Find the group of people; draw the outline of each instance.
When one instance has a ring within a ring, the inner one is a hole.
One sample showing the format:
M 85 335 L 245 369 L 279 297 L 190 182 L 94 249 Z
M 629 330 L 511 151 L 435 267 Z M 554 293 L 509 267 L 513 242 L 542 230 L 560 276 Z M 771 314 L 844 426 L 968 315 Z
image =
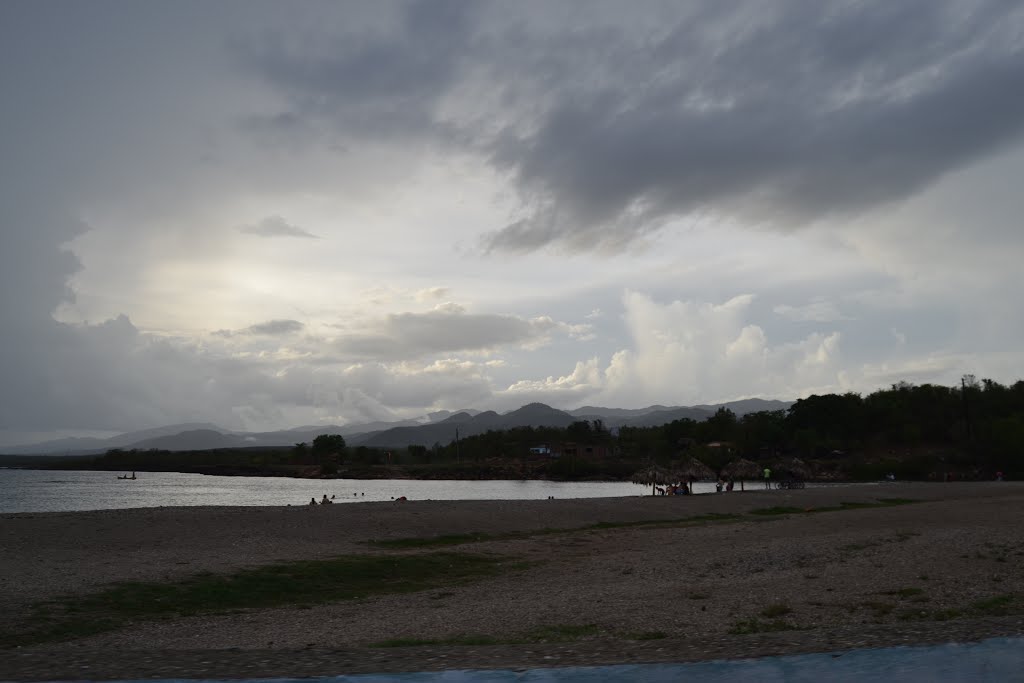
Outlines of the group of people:
M 655 487 L 655 490 L 658 495 L 687 495 L 693 493 L 692 486 L 697 479 L 691 477 L 689 485 L 685 482 L 664 487 Z M 735 483 L 733 477 L 724 478 L 720 476 L 716 483 L 716 490 L 719 494 L 724 491 L 729 492 L 733 491 Z M 771 489 L 772 471 L 769 467 L 765 467 L 762 473 L 766 488 Z
M 716 491 L 720 493 L 724 490 L 727 492 L 731 492 L 734 487 L 734 481 L 732 477 L 729 477 L 728 480 L 724 480 L 720 477 L 716 483 Z
M 318 504 L 314 496 L 307 505 L 313 506 L 318 505 L 331 504 L 336 497 L 333 493 L 328 499 L 326 492 Z M 361 493 L 353 492 L 353 497 L 364 496 L 365 498 L 365 492 Z
M 333 494 L 329 499 L 326 493 L 323 496 L 323 497 L 319 503 L 321 505 L 332 504 L 335 497 Z M 308 505 L 313 506 L 319 505 L 318 504 L 314 496 L 310 501 Z

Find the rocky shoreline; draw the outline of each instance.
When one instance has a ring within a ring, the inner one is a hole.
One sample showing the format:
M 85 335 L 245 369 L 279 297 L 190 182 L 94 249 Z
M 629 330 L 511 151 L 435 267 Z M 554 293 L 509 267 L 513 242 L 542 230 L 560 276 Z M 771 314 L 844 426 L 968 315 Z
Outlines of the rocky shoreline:
M 287 561 L 352 555 L 436 553 L 436 548 L 387 549 L 367 541 L 478 533 L 480 541 L 450 549 L 510 559 L 514 570 L 463 584 L 402 595 L 380 595 L 339 602 L 244 610 L 152 621 L 68 641 L 25 646 L 0 652 L 0 680 L 23 680 L 336 675 L 347 673 L 682 661 L 967 640 L 1024 633 L 1024 541 L 1017 532 L 1024 519 L 1024 485 L 1012 483 L 850 485 L 814 489 L 676 497 L 532 501 L 421 501 L 298 508 L 169 508 L 7 515 L 0 518 L 0 601 L 8 625 L 22 623 L 35 602 L 64 595 L 84 595 L 121 581 L 173 581 L 202 572 L 225 573 Z M 576 635 L 568 638 L 529 637 L 571 627 Z M 406 647 L 379 646 L 401 638 Z

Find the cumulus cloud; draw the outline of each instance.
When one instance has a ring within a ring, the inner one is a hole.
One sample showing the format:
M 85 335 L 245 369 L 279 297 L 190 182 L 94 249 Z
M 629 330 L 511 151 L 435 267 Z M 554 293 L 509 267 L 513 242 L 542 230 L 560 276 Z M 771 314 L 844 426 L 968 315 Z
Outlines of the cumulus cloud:
M 243 226 L 239 228 L 239 232 L 260 237 L 293 237 L 319 239 L 319 237 L 303 229 L 288 222 L 282 217 L 278 215 L 266 217 L 258 223 Z
M 597 358 L 577 362 L 572 372 L 563 376 L 549 376 L 540 380 L 520 380 L 510 385 L 502 394 L 504 399 L 510 399 L 509 405 L 525 404 L 532 402 L 553 403 L 557 405 L 572 405 L 584 402 L 589 397 L 601 391 L 605 383 L 605 377 Z
M 626 323 L 632 339 L 629 347 L 617 351 L 603 368 L 597 358 L 578 362 L 570 374 L 516 382 L 502 392 L 503 398 L 515 401 L 528 397 L 534 400 L 552 399 L 564 404 L 598 401 L 611 405 L 680 404 L 723 401 L 751 396 L 796 397 L 811 390 L 831 391 L 845 388 L 839 332 L 815 333 L 794 342 L 772 343 L 760 326 L 748 322 L 753 296 L 742 295 L 718 304 L 683 300 L 662 304 L 641 293 L 630 292 L 624 296 Z

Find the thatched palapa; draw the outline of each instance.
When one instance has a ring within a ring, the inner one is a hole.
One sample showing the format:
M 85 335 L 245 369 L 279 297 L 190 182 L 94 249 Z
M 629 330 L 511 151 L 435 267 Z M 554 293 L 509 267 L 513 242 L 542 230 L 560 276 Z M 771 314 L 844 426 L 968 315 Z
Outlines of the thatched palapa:
M 791 458 L 777 464 L 774 469 L 780 474 L 803 480 L 811 479 L 813 474 L 809 466 L 803 461 L 797 458 Z
M 633 483 L 643 485 L 652 485 L 652 495 L 654 495 L 656 485 L 667 485 L 674 482 L 674 474 L 659 466 L 652 465 L 633 474 L 631 479 Z
M 683 459 L 681 463 L 672 469 L 677 481 L 704 480 L 712 480 L 716 478 L 715 472 L 708 466 L 702 462 L 691 456 Z
M 728 463 L 723 469 L 723 475 L 740 481 L 740 491 L 745 490 L 744 484 L 744 480 L 757 480 L 761 478 L 763 473 L 763 467 L 750 460 L 741 458 Z

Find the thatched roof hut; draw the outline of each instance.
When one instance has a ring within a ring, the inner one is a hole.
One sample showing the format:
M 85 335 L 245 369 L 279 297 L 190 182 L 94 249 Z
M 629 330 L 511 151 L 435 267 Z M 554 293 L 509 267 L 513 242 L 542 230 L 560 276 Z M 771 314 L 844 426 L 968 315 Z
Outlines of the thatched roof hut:
M 750 460 L 741 458 L 729 462 L 723 469 L 723 474 L 730 477 L 744 479 L 758 479 L 762 476 L 763 470 L 762 466 Z
M 763 470 L 762 466 L 750 460 L 741 458 L 729 462 L 723 469 L 723 475 L 735 479 L 739 479 L 741 491 L 745 490 L 744 480 L 757 480 L 761 478 L 763 474 Z
M 655 486 L 660 485 L 667 485 L 673 483 L 674 479 L 674 474 L 659 466 L 653 465 L 634 473 L 631 478 L 632 482 L 636 484 L 652 486 L 652 494 L 654 496 Z
M 677 481 L 701 480 L 715 479 L 717 474 L 708 466 L 702 462 L 691 456 L 685 458 L 677 465 L 672 469 Z
M 780 475 L 787 475 L 796 479 L 804 480 L 811 479 L 813 475 L 812 471 L 808 465 L 803 461 L 797 458 L 791 458 L 778 463 L 773 469 Z

